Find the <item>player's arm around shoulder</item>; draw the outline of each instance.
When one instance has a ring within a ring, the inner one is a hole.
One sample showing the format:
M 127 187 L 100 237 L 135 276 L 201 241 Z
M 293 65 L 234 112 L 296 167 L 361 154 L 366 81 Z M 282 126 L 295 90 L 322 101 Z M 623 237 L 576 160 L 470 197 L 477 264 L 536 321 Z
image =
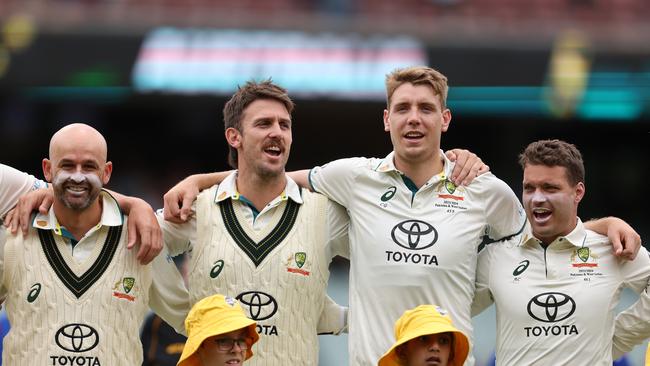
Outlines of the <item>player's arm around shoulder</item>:
M 620 265 L 621 271 L 621 275 L 625 282 L 626 286 L 631 288 L 637 293 L 646 292 L 650 290 L 650 255 L 645 247 L 641 247 L 635 259 L 631 260 L 619 257 L 616 258 Z
M 345 206 L 350 202 L 357 177 L 362 174 L 369 172 L 373 170 L 374 165 L 380 165 L 380 162 L 375 161 L 379 159 L 358 158 L 348 158 L 336 160 L 321 166 L 313 167 L 308 174 L 308 180 L 311 190 L 323 194 L 341 205 Z
M 490 230 L 489 234 L 490 238 L 496 241 L 513 237 L 522 232 L 525 226 L 526 220 L 526 216 L 519 199 L 507 184 L 490 172 L 488 172 L 477 177 L 467 188 L 469 194 L 476 198 L 483 209 L 485 220 Z
M 209 216 L 210 211 L 216 207 L 218 189 L 220 185 L 215 185 L 201 192 L 191 204 L 190 212 L 185 221 L 172 221 L 165 219 L 162 210 L 157 210 L 157 218 L 163 234 L 163 243 L 171 256 L 175 256 L 188 251 L 192 248 L 192 243 L 196 242 L 196 239 L 200 230 L 197 214 L 202 215 Z

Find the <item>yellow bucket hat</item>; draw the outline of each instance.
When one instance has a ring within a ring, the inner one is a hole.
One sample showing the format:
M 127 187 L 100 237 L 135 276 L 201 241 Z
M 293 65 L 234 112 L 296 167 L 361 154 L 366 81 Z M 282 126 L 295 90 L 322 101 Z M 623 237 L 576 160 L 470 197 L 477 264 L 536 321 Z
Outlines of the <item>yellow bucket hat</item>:
M 235 299 L 221 295 L 214 295 L 203 299 L 196 303 L 189 313 L 185 321 L 188 338 L 177 366 L 201 366 L 196 352 L 204 340 L 212 336 L 223 334 L 244 328 L 248 328 L 249 337 L 253 339 L 251 346 L 258 341 L 259 336 L 256 330 L 256 322 L 246 317 L 244 312 L 239 304 Z M 250 346 L 246 352 L 246 360 L 252 357 L 253 353 Z
M 395 325 L 395 333 L 396 343 L 379 359 L 378 366 L 396 366 L 403 365 L 396 352 L 396 348 L 405 343 L 420 336 L 449 332 L 454 333 L 454 358 L 449 362 L 450 366 L 462 366 L 466 360 L 469 350 L 469 342 L 466 335 L 453 326 L 451 318 L 447 315 L 447 311 L 437 306 L 431 305 L 421 305 L 413 309 L 408 310 L 398 319 Z

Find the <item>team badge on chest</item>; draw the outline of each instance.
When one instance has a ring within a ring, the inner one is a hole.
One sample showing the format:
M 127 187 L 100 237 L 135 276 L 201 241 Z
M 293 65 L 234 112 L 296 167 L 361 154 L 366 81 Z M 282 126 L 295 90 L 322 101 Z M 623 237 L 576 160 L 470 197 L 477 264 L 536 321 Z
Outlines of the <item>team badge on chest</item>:
M 113 287 L 113 296 L 119 299 L 127 300 L 132 302 L 135 301 L 135 297 L 131 292 L 135 288 L 137 291 L 137 286 L 135 286 L 136 280 L 132 277 L 124 277 L 121 281 L 117 281 Z
M 307 252 L 297 252 L 292 255 L 288 257 L 286 261 L 287 271 L 293 273 L 299 274 L 305 276 L 309 276 L 310 272 L 306 269 L 309 265 L 307 258 Z M 307 264 L 307 267 L 304 266 Z
M 599 257 L 596 253 L 594 253 L 587 247 L 582 247 L 574 249 L 570 259 L 571 261 L 571 270 L 569 274 L 572 278 L 581 279 L 588 282 L 595 278 L 603 276 L 603 272 L 600 270 L 598 261 Z

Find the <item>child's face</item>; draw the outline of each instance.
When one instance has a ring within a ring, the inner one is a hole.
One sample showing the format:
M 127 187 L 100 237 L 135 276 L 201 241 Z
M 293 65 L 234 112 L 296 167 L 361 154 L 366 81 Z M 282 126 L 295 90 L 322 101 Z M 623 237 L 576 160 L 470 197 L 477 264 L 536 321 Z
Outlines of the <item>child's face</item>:
M 246 351 L 250 346 L 252 341 L 248 336 L 246 328 L 207 338 L 201 345 L 197 351 L 199 357 L 203 366 L 238 366 L 243 364 L 246 356 Z
M 446 333 L 434 334 L 421 336 L 411 340 L 402 346 L 400 352 L 401 358 L 405 360 L 407 366 L 447 366 L 450 359 L 450 355 L 453 339 L 452 333 Z

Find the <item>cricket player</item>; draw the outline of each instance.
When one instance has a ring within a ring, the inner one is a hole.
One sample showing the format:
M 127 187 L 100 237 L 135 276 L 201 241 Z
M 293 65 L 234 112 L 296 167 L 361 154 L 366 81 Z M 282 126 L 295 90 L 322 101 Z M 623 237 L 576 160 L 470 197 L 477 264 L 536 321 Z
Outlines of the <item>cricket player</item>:
M 0 225 L 4 221 L 14 235 L 20 229 L 27 235 L 33 209 L 46 215 L 53 201 L 53 196 L 50 190 L 44 189 L 50 187 L 47 182 L 37 179 L 33 176 L 6 165 L 0 163 Z M 138 242 L 139 246 L 137 257 L 142 264 L 149 264 L 162 248 L 161 232 L 151 206 L 141 199 L 122 195 L 114 192 L 110 192 L 117 200 L 122 210 L 131 217 L 128 223 L 128 237 L 127 248 L 132 249 Z M 4 230 L 0 230 L 0 235 L 4 235 Z M 16 210 L 11 209 L 18 205 Z
M 519 161 L 523 171 L 523 188 L 522 199 L 527 217 L 530 224 L 524 234 L 508 241 L 487 246 L 479 256 L 473 313 L 479 312 L 494 302 L 497 310 L 497 333 L 496 360 L 498 365 L 611 365 L 614 330 L 614 311 L 624 287 L 629 287 L 638 293 L 647 291 L 650 274 L 650 259 L 645 248 L 641 248 L 638 256 L 630 262 L 616 257 L 612 252 L 612 245 L 607 237 L 586 229 L 577 215 L 578 206 L 586 193 L 582 155 L 574 145 L 558 140 L 543 140 L 529 144 L 521 155 Z M 645 310 L 645 328 L 650 320 L 650 311 Z
M 476 177 L 470 185 L 459 185 L 454 182 L 467 182 L 459 174 L 451 160 L 440 151 L 441 135 L 450 127 L 451 113 L 446 104 L 448 78 L 430 67 L 412 67 L 393 71 L 386 77 L 387 105 L 383 115 L 384 130 L 390 134 L 394 150 L 384 158 L 355 158 L 338 160 L 308 171 L 291 173 L 296 182 L 328 197 L 346 208 L 350 219 L 349 232 L 350 283 L 349 288 L 349 352 L 351 365 L 375 365 L 384 351 L 390 347 L 393 323 L 407 310 L 422 304 L 438 304 L 449 311 L 457 327 L 472 339 L 471 306 L 474 294 L 477 253 L 481 244 L 514 236 L 524 230 L 525 214 L 517 198 L 507 185 L 489 172 L 476 176 L 479 168 L 472 168 L 469 178 Z M 166 206 L 171 207 L 171 217 L 179 212 L 185 216 L 194 191 L 205 186 L 188 188 L 202 180 L 219 179 L 218 173 L 189 180 L 166 195 Z M 600 232 L 607 232 L 611 220 L 593 223 Z M 473 365 L 474 361 L 471 354 L 466 364 Z M 176 209 L 182 200 L 182 209 Z
M 256 321 L 261 338 L 256 346 L 256 357 L 250 360 L 250 365 L 316 365 L 318 361 L 318 333 L 340 333 L 345 326 L 346 309 L 334 304 L 326 295 L 330 261 L 337 254 L 346 254 L 347 217 L 343 209 L 322 196 L 300 188 L 284 173 L 292 142 L 292 102 L 285 90 L 269 81 L 248 83 L 240 88 L 226 104 L 224 110 L 225 136 L 230 148 L 229 162 L 236 168 L 223 182 L 204 191 L 198 197 L 194 206 L 195 215 L 182 225 L 161 221 L 165 243 L 173 255 L 186 251 L 190 253 L 188 281 L 192 304 L 217 293 L 236 298 L 252 320 Z
M 54 190 L 54 202 L 48 212 L 36 214 L 28 235 L 4 235 L 0 241 L 0 298 L 4 300 L 8 317 L 12 327 L 4 340 L 3 365 L 136 365 L 142 363 L 142 348 L 139 338 L 139 328 L 150 306 L 177 330 L 181 330 L 190 298 L 180 288 L 169 292 L 159 286 L 152 274 L 152 267 L 156 267 L 157 275 L 169 282 L 176 278 L 182 285 L 182 279 L 174 265 L 161 256 L 150 265 L 139 265 L 135 252 L 126 248 L 128 218 L 123 215 L 116 200 L 101 188 L 110 180 L 113 165 L 107 161 L 107 147 L 103 136 L 89 125 L 71 124 L 56 132 L 50 142 L 49 159 L 43 159 L 43 171 Z

